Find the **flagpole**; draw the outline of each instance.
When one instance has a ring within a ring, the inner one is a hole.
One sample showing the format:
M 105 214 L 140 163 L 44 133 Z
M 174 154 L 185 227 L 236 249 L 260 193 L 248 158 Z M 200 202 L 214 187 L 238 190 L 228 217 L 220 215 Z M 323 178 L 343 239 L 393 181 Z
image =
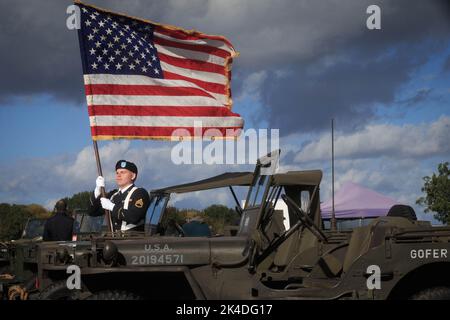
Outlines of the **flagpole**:
M 103 176 L 102 171 L 99 153 L 98 149 L 98 145 L 96 140 L 93 140 L 94 153 L 95 155 L 97 167 L 98 174 L 99 176 Z M 105 213 L 108 225 L 108 227 L 114 238 L 114 235 L 110 211 L 105 209 Z M 104 187 L 100 187 L 101 197 L 106 197 L 106 193 Z

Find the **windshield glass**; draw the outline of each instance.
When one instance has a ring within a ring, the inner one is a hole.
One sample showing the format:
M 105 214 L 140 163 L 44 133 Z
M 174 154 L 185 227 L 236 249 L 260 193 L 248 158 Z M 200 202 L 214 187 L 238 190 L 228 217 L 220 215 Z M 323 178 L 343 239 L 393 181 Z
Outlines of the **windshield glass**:
M 74 229 L 74 233 L 78 234 L 89 233 L 100 233 L 102 230 L 103 221 L 105 220 L 105 216 L 90 216 L 86 214 L 83 214 L 81 218 L 77 216 L 76 222 L 74 223 Z M 78 223 L 79 224 L 79 228 L 75 227 Z M 80 222 L 77 221 L 82 221 Z
M 255 184 L 251 187 L 250 192 L 247 199 L 248 199 L 248 203 L 246 203 L 246 208 L 260 206 L 262 202 L 265 190 L 268 182 L 270 178 L 270 176 L 266 175 L 259 175 L 255 180 Z
M 27 223 L 26 227 L 23 233 L 22 238 L 27 239 L 32 239 L 38 237 L 42 237 L 46 220 L 44 219 L 29 219 Z
M 164 211 L 164 209 L 170 195 L 164 194 L 160 195 L 156 195 L 151 198 L 151 200 L 149 208 L 147 212 L 145 226 L 146 224 L 146 232 L 148 232 L 152 234 L 155 233 L 157 226 Z

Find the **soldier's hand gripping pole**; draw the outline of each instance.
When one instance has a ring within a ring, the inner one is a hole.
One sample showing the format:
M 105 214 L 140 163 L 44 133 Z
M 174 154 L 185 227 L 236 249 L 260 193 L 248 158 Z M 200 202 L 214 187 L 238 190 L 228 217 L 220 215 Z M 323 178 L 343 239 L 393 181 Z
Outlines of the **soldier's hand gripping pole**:
M 99 154 L 97 142 L 96 140 L 93 140 L 94 151 L 96 160 L 98 174 L 99 176 L 103 176 Z M 105 209 L 105 217 L 107 221 L 109 231 L 111 232 L 113 237 L 114 237 L 113 227 L 111 218 L 111 214 L 110 211 Z M 106 193 L 104 187 L 100 187 L 101 197 L 106 197 Z

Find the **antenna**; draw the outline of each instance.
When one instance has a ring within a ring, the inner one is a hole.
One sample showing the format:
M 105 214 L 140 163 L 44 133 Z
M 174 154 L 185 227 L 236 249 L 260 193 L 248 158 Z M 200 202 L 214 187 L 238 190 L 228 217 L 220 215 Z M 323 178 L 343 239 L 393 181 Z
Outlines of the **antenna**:
M 334 118 L 332 118 L 331 121 L 332 145 L 331 143 L 332 147 L 332 206 L 331 225 L 331 229 L 332 231 L 336 231 L 336 220 L 335 213 L 334 194 Z

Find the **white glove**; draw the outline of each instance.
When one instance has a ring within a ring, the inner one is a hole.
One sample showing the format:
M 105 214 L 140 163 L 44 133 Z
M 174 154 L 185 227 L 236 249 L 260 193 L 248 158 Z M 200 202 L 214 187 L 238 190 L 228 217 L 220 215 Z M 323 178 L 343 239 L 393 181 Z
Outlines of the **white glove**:
M 94 191 L 94 195 L 96 199 L 101 193 L 100 189 L 105 187 L 105 181 L 103 177 L 102 176 L 98 176 L 96 180 L 96 187 Z
M 113 209 L 115 205 L 112 201 L 104 197 L 102 197 L 101 199 L 100 197 L 101 204 L 103 209 L 110 211 L 113 211 Z

